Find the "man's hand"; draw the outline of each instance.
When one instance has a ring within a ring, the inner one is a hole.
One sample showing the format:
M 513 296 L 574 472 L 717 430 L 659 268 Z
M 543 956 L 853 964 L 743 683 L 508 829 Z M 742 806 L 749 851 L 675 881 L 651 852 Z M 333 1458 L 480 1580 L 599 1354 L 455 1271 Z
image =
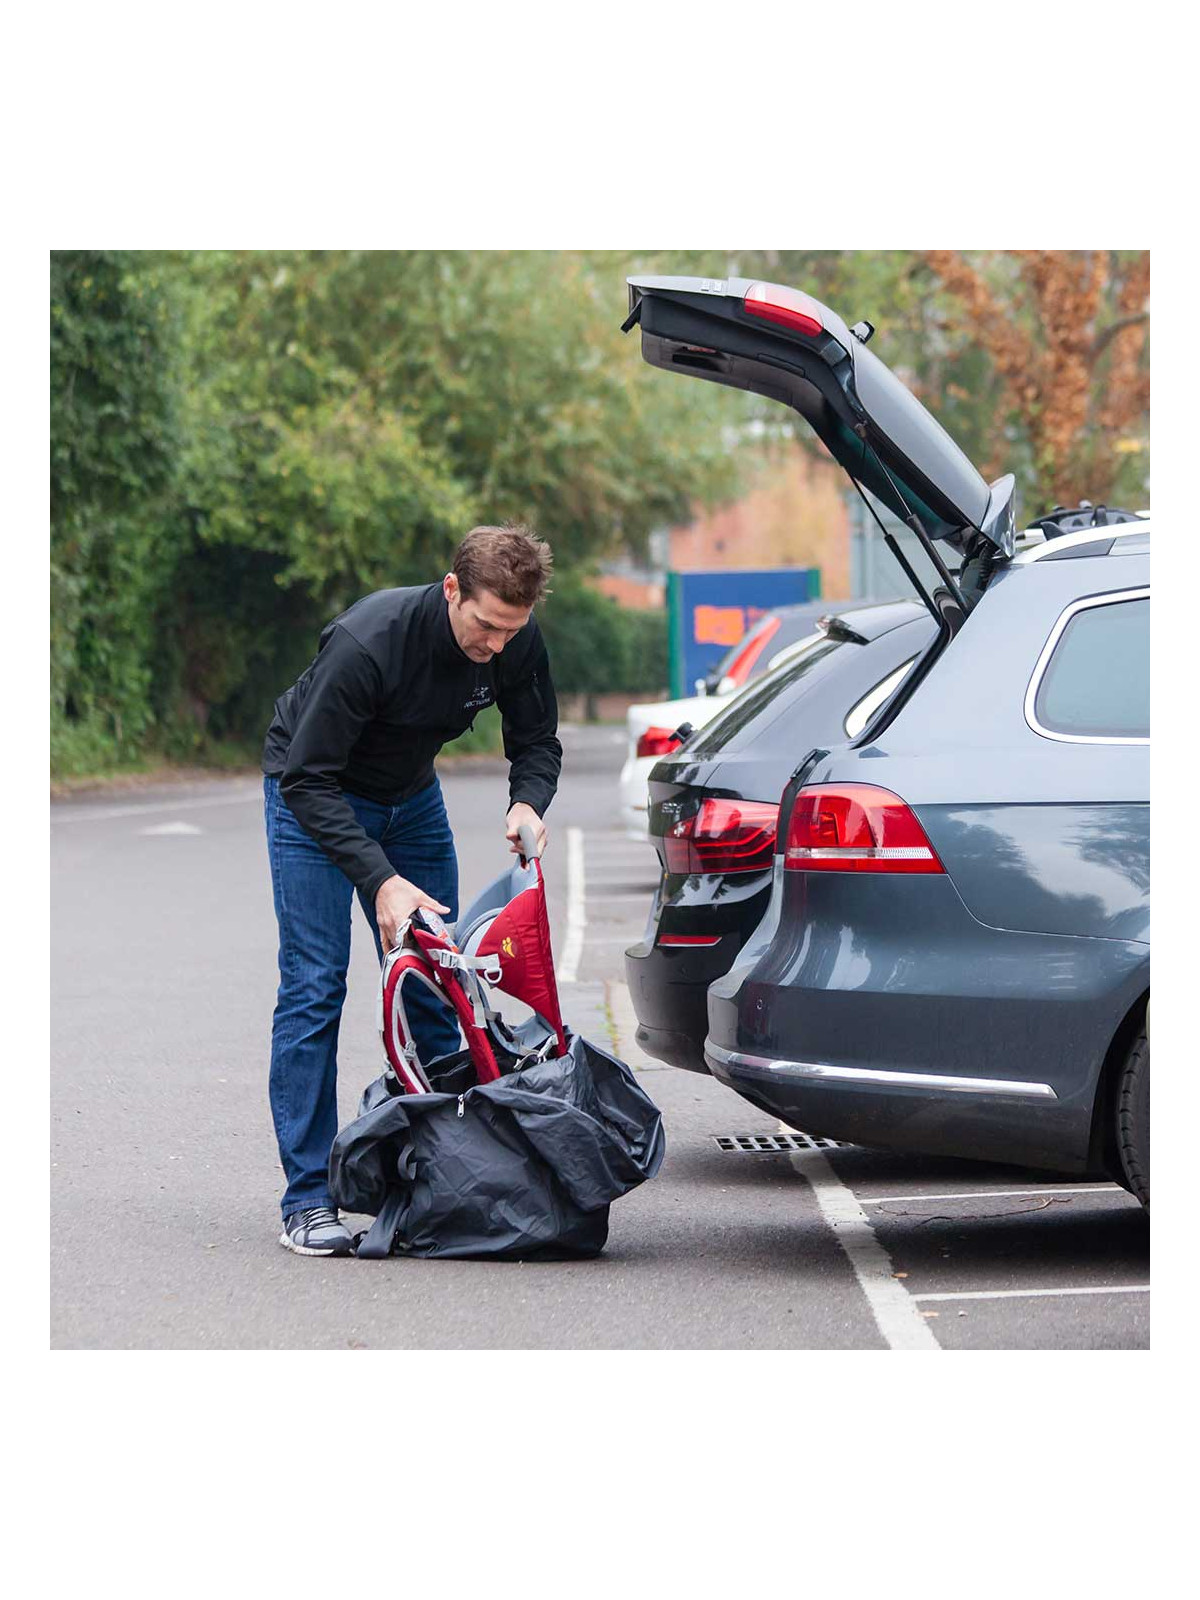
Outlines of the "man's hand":
M 375 899 L 375 919 L 385 954 L 397 946 L 401 930 L 417 908 L 426 907 L 442 915 L 449 915 L 449 908 L 396 874 L 381 885 Z
M 531 828 L 535 837 L 538 857 L 545 853 L 548 837 L 546 827 L 532 807 L 526 803 L 516 803 L 509 809 L 506 819 L 506 837 L 510 842 L 510 851 L 520 854 L 519 830 L 523 825 Z

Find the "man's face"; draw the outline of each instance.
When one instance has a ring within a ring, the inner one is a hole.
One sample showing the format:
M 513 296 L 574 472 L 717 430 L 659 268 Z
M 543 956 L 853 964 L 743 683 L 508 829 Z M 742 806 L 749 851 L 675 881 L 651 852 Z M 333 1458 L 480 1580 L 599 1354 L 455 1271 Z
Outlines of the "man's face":
M 456 575 L 450 573 L 444 578 L 443 591 L 448 604 L 449 619 L 454 636 L 460 648 L 473 661 L 484 665 L 504 648 L 528 621 L 532 609 L 507 604 L 489 591 L 481 590 L 469 596 L 462 596 Z

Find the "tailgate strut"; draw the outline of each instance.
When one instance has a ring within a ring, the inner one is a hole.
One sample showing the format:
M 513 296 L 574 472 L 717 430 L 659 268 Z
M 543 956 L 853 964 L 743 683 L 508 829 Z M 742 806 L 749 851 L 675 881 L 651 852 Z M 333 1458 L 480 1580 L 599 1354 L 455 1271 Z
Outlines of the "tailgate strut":
M 872 454 L 892 489 L 904 521 L 917 537 L 955 603 L 960 615 L 964 620 L 969 609 L 962 593 L 916 513 L 909 508 L 894 479 L 876 449 L 871 445 Z M 867 499 L 860 485 L 855 480 L 855 486 L 883 533 L 889 547 L 907 573 L 936 619 L 942 620 L 935 603 L 926 593 L 906 559 Z M 867 447 L 865 424 L 860 423 L 855 430 Z

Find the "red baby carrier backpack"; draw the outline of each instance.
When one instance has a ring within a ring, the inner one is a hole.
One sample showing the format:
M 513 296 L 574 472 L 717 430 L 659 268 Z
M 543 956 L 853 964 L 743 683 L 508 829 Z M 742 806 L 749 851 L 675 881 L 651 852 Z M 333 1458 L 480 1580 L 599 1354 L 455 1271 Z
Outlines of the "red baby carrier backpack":
M 567 1045 L 555 979 L 543 878 L 531 831 L 521 829 L 522 854 L 513 868 L 489 886 L 451 929 L 433 912 L 420 908 L 402 931 L 400 944 L 386 956 L 382 976 L 379 1026 L 388 1065 L 402 1093 L 430 1093 L 429 1062 L 422 1062 L 405 1003 L 412 985 L 422 984 L 452 1008 L 461 1027 L 478 1083 L 492 1082 L 501 1075 L 500 1061 L 543 1059 L 566 1054 Z M 538 1022 L 514 1032 L 491 1003 L 491 989 L 527 1004 Z

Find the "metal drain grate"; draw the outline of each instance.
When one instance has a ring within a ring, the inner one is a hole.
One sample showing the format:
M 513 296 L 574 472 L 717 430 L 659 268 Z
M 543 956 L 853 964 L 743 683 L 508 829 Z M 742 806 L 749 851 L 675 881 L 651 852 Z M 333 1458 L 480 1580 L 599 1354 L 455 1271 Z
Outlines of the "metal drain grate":
M 803 1132 L 786 1134 L 749 1134 L 713 1136 L 719 1149 L 731 1153 L 796 1153 L 817 1150 L 844 1148 L 839 1142 L 823 1138 L 815 1138 Z

